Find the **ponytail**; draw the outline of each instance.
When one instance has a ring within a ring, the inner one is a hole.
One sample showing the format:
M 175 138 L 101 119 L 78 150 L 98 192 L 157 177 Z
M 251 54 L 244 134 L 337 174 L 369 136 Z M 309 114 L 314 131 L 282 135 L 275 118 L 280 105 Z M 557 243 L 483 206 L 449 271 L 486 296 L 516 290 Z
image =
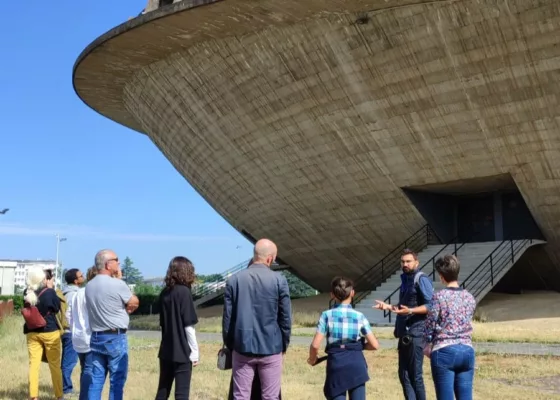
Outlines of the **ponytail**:
M 38 298 L 35 291 L 44 286 L 44 281 L 46 277 L 45 273 L 41 267 L 37 266 L 29 268 L 27 272 L 27 291 L 25 296 L 24 301 L 34 307 L 38 302 Z
M 38 298 L 34 290 L 30 287 L 28 287 L 27 290 L 26 296 L 24 297 L 24 301 L 32 306 L 34 306 L 37 304 L 38 300 Z

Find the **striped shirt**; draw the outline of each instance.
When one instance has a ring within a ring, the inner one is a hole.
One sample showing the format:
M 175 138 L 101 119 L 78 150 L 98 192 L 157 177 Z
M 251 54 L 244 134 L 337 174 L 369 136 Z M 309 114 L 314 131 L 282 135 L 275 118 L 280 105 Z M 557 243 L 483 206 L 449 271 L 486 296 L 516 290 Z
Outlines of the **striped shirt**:
M 317 327 L 317 332 L 326 336 L 327 340 L 327 345 L 336 344 L 341 344 L 358 341 L 363 337 L 372 332 L 370 324 L 366 318 L 361 312 L 354 310 L 350 304 L 340 304 L 336 307 L 323 312 L 320 317 Z

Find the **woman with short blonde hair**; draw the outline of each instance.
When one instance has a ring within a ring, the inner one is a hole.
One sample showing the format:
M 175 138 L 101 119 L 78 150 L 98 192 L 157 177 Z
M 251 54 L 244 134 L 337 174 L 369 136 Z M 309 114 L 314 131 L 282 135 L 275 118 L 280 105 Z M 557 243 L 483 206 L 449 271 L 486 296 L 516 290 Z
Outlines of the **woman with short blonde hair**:
M 56 315 L 60 310 L 60 300 L 53 288 L 53 279 L 47 280 L 45 272 L 41 267 L 30 267 L 27 273 L 27 287 L 24 292 L 24 304 L 26 308 L 36 307 L 45 322 L 44 326 L 38 327 L 29 327 L 27 321 L 24 325 L 24 334 L 26 335 L 29 358 L 29 395 L 32 400 L 37 400 L 39 393 L 39 374 L 42 357 L 45 349 L 51 374 L 55 397 L 59 400 L 63 398 L 63 392 L 61 362 L 61 341 L 60 330 L 56 320 Z

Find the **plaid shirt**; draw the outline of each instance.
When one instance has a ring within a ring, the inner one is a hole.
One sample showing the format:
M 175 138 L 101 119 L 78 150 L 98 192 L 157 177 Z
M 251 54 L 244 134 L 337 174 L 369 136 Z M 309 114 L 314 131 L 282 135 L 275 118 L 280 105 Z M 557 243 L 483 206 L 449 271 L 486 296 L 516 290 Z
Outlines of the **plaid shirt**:
M 317 332 L 326 336 L 328 345 L 333 344 L 339 344 L 359 341 L 361 337 L 366 335 L 372 332 L 370 324 L 366 318 L 361 312 L 354 310 L 350 304 L 339 304 L 336 308 L 325 311 L 321 314 L 317 327 Z

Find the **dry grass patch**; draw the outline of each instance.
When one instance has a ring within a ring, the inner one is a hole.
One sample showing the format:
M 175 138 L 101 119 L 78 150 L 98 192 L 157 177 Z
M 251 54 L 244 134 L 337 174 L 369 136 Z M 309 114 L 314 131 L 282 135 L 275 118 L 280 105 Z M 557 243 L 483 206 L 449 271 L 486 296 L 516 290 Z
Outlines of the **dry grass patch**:
M 297 299 L 292 300 L 293 324 L 294 329 L 315 327 L 320 313 L 325 310 L 328 306 L 330 294 L 320 294 L 315 296 L 311 296 L 307 298 Z M 199 318 L 199 322 L 197 325 L 197 331 L 208 333 L 221 333 L 221 320 L 223 305 L 217 305 L 197 309 L 197 314 Z M 143 316 L 132 316 L 130 327 L 133 329 L 150 330 L 159 330 L 159 315 L 145 315 Z M 303 331 L 297 334 L 308 335 L 311 333 Z
M 477 356 L 477 370 L 475 380 L 475 397 L 481 399 L 560 399 L 559 387 L 550 383 L 559 381 L 560 373 L 560 358 L 548 357 L 539 357 L 501 356 L 485 354 Z M 22 323 L 21 318 L 13 317 L 7 319 L 0 327 L 0 369 L 2 376 L 0 383 L 0 400 L 27 399 L 27 366 L 28 362 L 24 336 L 21 329 Z M 324 363 L 317 367 L 309 367 L 305 362 L 307 355 L 307 346 L 292 346 L 285 359 L 282 387 L 284 398 L 292 400 L 318 400 L 323 398 L 322 389 L 324 381 L 325 367 Z M 130 337 L 130 370 L 125 392 L 125 400 L 146 400 L 154 397 L 158 380 L 157 342 L 149 339 Z M 230 373 L 216 370 L 216 355 L 220 347 L 219 343 L 200 343 L 201 353 L 201 365 L 195 369 L 193 376 L 191 398 L 195 400 L 221 400 L 226 398 L 229 385 Z M 371 380 L 368 384 L 368 398 L 393 399 L 402 399 L 402 394 L 397 374 L 397 354 L 395 350 L 383 350 L 377 353 L 366 352 Z M 41 369 L 41 399 L 52 398 L 50 376 L 47 366 L 43 365 Z M 429 363 L 425 363 L 425 380 L 429 398 L 435 398 L 430 372 Z M 79 368 L 75 369 L 73 382 L 78 383 Z
M 292 326 L 294 329 L 303 328 L 315 328 L 320 314 L 306 312 L 296 311 L 292 315 Z M 147 330 L 159 330 L 159 315 L 146 315 L 142 316 L 134 316 L 131 318 L 130 327 L 134 329 Z M 222 333 L 222 324 L 221 313 L 220 316 L 206 317 L 199 317 L 199 321 L 196 326 L 197 332 L 214 333 Z M 310 333 L 301 332 L 298 334 L 307 335 Z
M 551 344 L 560 343 L 560 319 L 540 319 L 500 322 L 474 322 L 473 342 L 509 342 L 520 343 L 524 342 L 537 343 L 547 343 Z M 293 316 L 293 334 L 300 336 L 313 336 L 319 314 L 300 312 L 295 312 Z M 159 330 L 159 316 L 155 315 L 134 317 L 131 321 L 131 328 L 146 330 Z M 200 318 L 197 327 L 197 332 L 214 333 L 221 333 L 222 329 L 221 322 L 221 317 L 211 317 L 209 318 Z M 374 332 L 379 339 L 393 339 L 393 327 L 374 327 Z
M 522 320 L 502 322 L 485 322 L 487 323 L 475 322 L 474 325 L 473 341 L 481 342 L 522 342 L 555 344 L 560 343 L 560 317 L 553 319 L 540 319 Z

